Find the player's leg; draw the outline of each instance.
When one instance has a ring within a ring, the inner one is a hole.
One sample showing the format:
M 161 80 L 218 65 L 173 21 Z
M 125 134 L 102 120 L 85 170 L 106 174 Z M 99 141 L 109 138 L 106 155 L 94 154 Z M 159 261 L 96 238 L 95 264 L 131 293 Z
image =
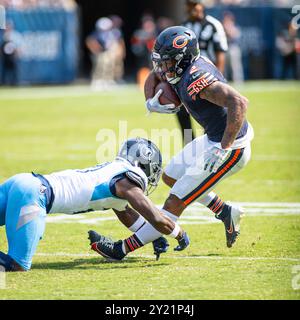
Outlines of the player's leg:
M 5 214 L 6 210 L 7 196 L 5 190 L 5 184 L 1 184 L 0 187 L 0 227 L 5 225 Z
M 217 195 L 212 191 L 199 198 L 196 201 L 205 206 L 210 210 L 217 215 L 222 209 L 224 203 L 218 195 Z M 177 181 L 177 180 L 174 179 L 170 177 L 164 172 L 162 178 L 166 185 L 168 185 L 171 189 Z
M 175 184 L 185 173 L 187 169 L 190 165 L 194 165 L 195 157 L 201 157 L 202 154 L 207 143 L 205 136 L 196 139 L 191 143 L 186 146 L 182 151 L 172 158 L 170 162 L 166 167 L 163 173 L 162 178 L 165 184 L 172 188 Z M 213 192 L 210 192 L 197 199 L 196 201 L 209 208 L 213 213 L 217 214 L 221 207 L 219 201 L 220 198 Z M 193 155 L 192 157 L 189 155 Z
M 7 196 L 6 192 L 5 183 L 1 185 L 0 186 L 0 227 L 4 226 L 5 224 L 5 216 L 6 210 Z M 8 256 L 2 252 L 0 250 L 0 267 L 5 268 L 5 270 L 11 269 L 10 268 L 12 263 L 12 259 Z
M 31 174 L 20 174 L 11 178 L 9 188 L 7 191 L 7 201 L 5 221 L 7 239 L 9 248 L 7 256 L 14 261 L 14 267 L 9 271 L 26 271 L 30 269 L 32 261 L 32 258 L 36 250 L 38 243 L 42 237 L 45 229 L 46 207 L 46 199 L 45 190 L 42 186 L 41 181 Z
M 121 223 L 133 233 L 137 232 L 141 227 L 147 223 L 144 217 L 128 206 L 125 211 L 118 211 L 114 209 L 114 211 L 118 218 Z M 133 246 L 140 247 L 139 242 L 134 239 L 133 237 L 129 237 L 122 242 L 122 246 L 117 246 L 115 249 L 115 255 L 121 259 L 125 256 L 126 252 L 125 245 L 129 247 Z M 159 237 L 153 241 L 153 247 L 154 253 L 159 259 L 159 255 L 167 251 L 169 245 L 167 240 L 163 237 Z M 102 242 L 107 242 L 106 240 L 107 238 L 102 236 L 94 230 L 90 230 L 88 233 L 88 238 L 90 241 L 91 249 L 97 252 L 99 252 L 97 247 L 97 243 Z
M 202 203 L 208 206 L 215 214 L 216 218 L 224 222 L 227 245 L 229 248 L 234 243 L 239 233 L 240 226 L 240 219 L 243 212 L 239 207 L 232 206 L 222 201 L 218 196 L 211 192 L 214 187 L 224 179 L 241 170 L 249 162 L 251 155 L 250 143 L 246 148 L 233 150 L 227 160 L 219 168 L 216 173 L 208 173 L 207 171 L 199 172 L 200 176 L 197 178 L 197 173 L 194 175 L 186 175 L 176 182 L 171 191 L 171 194 L 165 203 L 164 209 L 173 213 L 174 214 L 179 216 L 183 210 L 184 206 L 187 206 L 198 199 L 202 199 Z M 194 177 L 199 181 L 201 181 L 199 185 L 195 185 Z M 192 187 L 187 194 L 188 186 Z
M 191 173 L 199 171 L 199 165 L 195 162 L 195 158 L 200 159 L 200 171 L 202 171 L 201 164 L 201 158 L 205 150 L 210 147 L 206 136 L 205 135 L 194 140 L 189 144 L 178 154 L 174 157 L 172 159 L 165 169 L 161 179 L 172 189 L 175 184 L 186 172 Z M 222 211 L 226 207 L 226 203 L 217 195 L 213 192 L 213 188 L 209 188 L 210 191 L 205 193 L 194 200 L 205 206 L 213 212 L 217 217 Z M 245 150 L 242 158 L 237 165 L 234 166 L 226 176 L 227 177 L 239 170 L 246 165 L 250 158 L 251 152 L 250 142 L 249 145 Z M 180 211 L 184 209 L 180 206 Z M 238 207 L 234 209 L 239 210 Z M 199 177 L 199 182 L 201 179 Z

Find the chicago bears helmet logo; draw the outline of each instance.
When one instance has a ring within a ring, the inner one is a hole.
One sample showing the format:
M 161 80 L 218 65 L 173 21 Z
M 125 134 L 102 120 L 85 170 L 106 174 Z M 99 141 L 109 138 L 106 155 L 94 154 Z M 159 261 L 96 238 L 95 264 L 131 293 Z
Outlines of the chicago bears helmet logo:
M 188 40 L 184 35 L 180 35 L 176 37 L 173 41 L 173 47 L 178 49 L 182 49 L 183 48 L 187 45 L 188 41 Z

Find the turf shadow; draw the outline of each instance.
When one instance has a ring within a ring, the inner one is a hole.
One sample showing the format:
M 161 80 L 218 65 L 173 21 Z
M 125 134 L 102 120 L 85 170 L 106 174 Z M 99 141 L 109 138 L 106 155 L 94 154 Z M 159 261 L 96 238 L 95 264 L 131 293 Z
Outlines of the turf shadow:
M 156 261 L 154 258 L 153 261 L 147 259 L 143 259 L 134 257 L 130 257 L 123 261 L 117 262 L 108 262 L 101 258 L 80 259 L 76 259 L 72 261 L 45 262 L 41 263 L 33 263 L 32 270 L 54 269 L 55 270 L 77 269 L 87 270 L 93 269 L 97 270 L 114 269 L 124 269 L 135 268 L 156 267 L 170 265 L 166 261 L 162 262 L 163 261 Z

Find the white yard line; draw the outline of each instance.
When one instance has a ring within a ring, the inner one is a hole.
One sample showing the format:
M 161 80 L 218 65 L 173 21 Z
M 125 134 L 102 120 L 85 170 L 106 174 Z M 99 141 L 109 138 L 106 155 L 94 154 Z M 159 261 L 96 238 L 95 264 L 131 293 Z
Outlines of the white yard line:
M 34 88 L 35 87 L 27 88 L 21 88 L 9 90 L 2 90 L 0 100 L 23 100 L 30 99 L 28 100 L 43 99 L 68 98 L 76 97 L 95 96 L 99 96 L 103 97 L 107 96 L 111 96 L 115 97 L 116 88 L 119 94 L 121 90 L 125 95 L 128 91 L 140 93 L 138 86 L 129 84 L 115 87 L 108 88 L 105 90 L 93 90 L 90 86 L 86 85 L 61 86 Z M 118 101 L 122 102 L 123 97 L 119 95 L 117 97 Z
M 9 89 L 4 88 L 0 90 L 1 96 L 0 100 L 14 100 L 37 99 L 45 99 L 88 96 L 95 95 L 105 96 L 106 95 L 113 95 L 117 91 L 124 91 L 124 93 L 129 90 L 139 92 L 138 86 L 134 84 L 128 84 L 109 88 L 108 90 L 98 91 L 93 90 L 88 84 L 73 84 L 75 85 L 57 86 L 33 87 L 28 87 Z M 272 92 L 299 91 L 299 86 L 297 82 L 289 82 L 285 83 L 279 82 L 269 82 L 247 82 L 242 85 L 236 86 L 236 88 L 244 92 Z
M 300 208 L 300 202 L 232 202 L 232 204 L 239 205 L 245 207 L 259 207 L 257 208 L 266 207 L 272 207 L 276 208 L 281 207 L 285 207 Z M 192 206 L 198 206 L 203 208 L 202 204 L 196 203 Z
M 252 159 L 256 161 L 300 161 L 300 156 L 284 155 L 274 155 L 271 154 L 267 155 L 253 155 Z
M 300 215 L 300 203 L 296 202 L 295 203 L 267 202 L 231 202 L 234 204 L 244 207 L 245 211 L 245 218 L 260 217 L 291 216 L 296 216 Z M 99 225 L 109 221 L 115 221 L 117 220 L 116 216 L 110 213 L 94 213 L 70 215 L 63 214 L 57 215 L 47 215 L 47 223 L 69 224 L 74 223 L 95 225 Z M 195 203 L 186 209 L 180 220 L 180 224 L 193 224 L 197 225 L 202 224 L 220 223 L 220 221 L 215 219 L 213 214 L 209 210 L 198 203 Z M 161 208 L 161 204 L 156 207 Z
M 227 256 L 229 257 L 221 256 L 166 256 L 167 259 L 189 259 L 216 260 L 240 260 L 253 261 L 264 260 L 268 261 L 272 260 L 277 261 L 287 261 L 300 262 L 300 258 L 286 257 L 243 257 Z M 72 253 L 58 252 L 56 253 L 37 253 L 36 256 L 45 257 L 61 257 L 80 258 L 95 257 L 99 257 L 99 255 L 86 253 L 87 254 L 76 253 Z M 129 257 L 130 258 L 131 257 L 151 259 L 154 259 L 154 255 L 141 254 L 137 255 L 138 254 L 134 254 Z

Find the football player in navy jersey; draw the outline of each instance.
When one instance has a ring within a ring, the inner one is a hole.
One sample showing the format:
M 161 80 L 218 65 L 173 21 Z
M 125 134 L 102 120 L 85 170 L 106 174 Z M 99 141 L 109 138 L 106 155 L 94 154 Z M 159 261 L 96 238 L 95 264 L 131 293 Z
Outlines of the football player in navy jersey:
M 145 84 L 146 108 L 151 112 L 174 114 L 181 108 L 185 108 L 204 129 L 204 135 L 197 138 L 184 147 L 182 151 L 172 159 L 165 169 L 163 175 L 163 181 L 171 188 L 169 196 L 165 202 L 162 211 L 172 217 L 175 222 L 185 209 L 192 202 L 197 201 L 206 206 L 224 223 L 227 247 L 232 247 L 240 231 L 240 220 L 243 213 L 243 209 L 225 202 L 212 191 L 219 182 L 245 167 L 251 157 L 251 141 L 254 135 L 251 124 L 245 119 L 249 100 L 227 84 L 225 78 L 210 60 L 201 56 L 196 36 L 192 30 L 182 26 L 176 26 L 165 29 L 157 38 L 152 55 L 154 67 Z M 172 104 L 161 105 L 159 101 L 162 89 L 155 94 L 155 88 L 160 81 L 167 81 L 177 93 L 182 103 L 178 108 Z M 146 224 L 135 233 L 139 239 L 143 239 L 143 243 L 147 243 L 162 236 L 150 224 Z
M 122 223 L 134 232 L 149 222 L 162 233 L 177 239 L 181 250 L 188 246 L 189 242 L 187 234 L 172 220 L 172 216 L 168 217 L 160 212 L 144 193 L 149 190 L 148 186 L 155 187 L 161 175 L 161 154 L 157 147 L 149 140 L 138 138 L 127 140 L 123 145 L 117 157 L 114 161 L 81 170 L 67 170 L 46 175 L 27 173 L 18 174 L 10 178 L 0 186 L 0 226 L 5 226 L 8 243 L 8 253 L 6 254 L 0 251 L 0 266 L 7 271 L 26 271 L 30 269 L 33 257 L 38 244 L 44 233 L 46 215 L 53 213 L 63 213 L 70 214 L 91 211 L 113 209 Z M 143 241 L 134 235 L 122 241 L 115 243 L 106 237 L 102 237 L 93 231 L 88 231 L 92 249 L 103 256 L 111 258 L 106 252 L 113 252 L 115 260 L 121 260 L 126 254 L 127 250 L 132 251 L 144 245 Z M 165 241 L 160 239 L 156 245 L 160 251 L 162 244 L 166 245 Z
M 152 56 L 154 69 L 148 78 L 145 86 L 146 104 L 147 108 L 150 112 L 169 113 L 175 113 L 179 110 L 173 105 L 164 106 L 159 103 L 160 92 L 154 95 L 155 86 L 162 80 L 167 81 L 177 93 L 183 106 L 204 129 L 204 135 L 195 139 L 173 158 L 163 173 L 163 181 L 172 188 L 163 209 L 175 215 L 180 216 L 184 209 L 193 201 L 197 201 L 205 205 L 215 213 L 216 217 L 224 222 L 227 246 L 231 247 L 239 233 L 240 219 L 244 209 L 230 205 L 223 201 L 212 191 L 221 180 L 235 173 L 244 167 L 250 159 L 251 153 L 251 141 L 254 135 L 251 124 L 246 120 L 246 112 L 248 105 L 248 100 L 228 84 L 222 74 L 209 59 L 201 56 L 196 36 L 193 31 L 185 27 L 178 27 L 174 26 L 165 30 L 157 37 Z

